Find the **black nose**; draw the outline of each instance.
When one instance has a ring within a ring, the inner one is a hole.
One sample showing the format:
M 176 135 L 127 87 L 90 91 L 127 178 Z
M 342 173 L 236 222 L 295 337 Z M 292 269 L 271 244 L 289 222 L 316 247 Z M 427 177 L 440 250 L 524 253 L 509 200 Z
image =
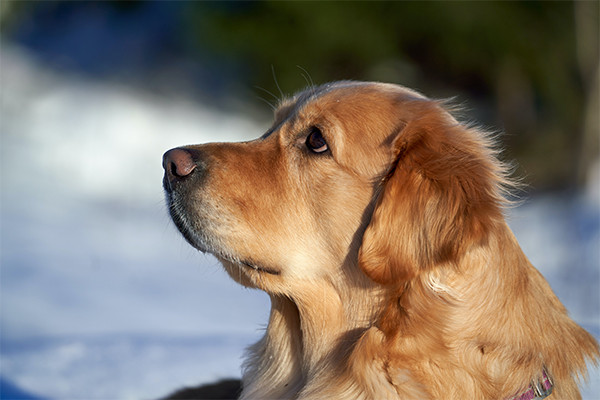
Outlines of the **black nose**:
M 180 181 L 191 175 L 197 167 L 197 165 L 192 154 L 189 150 L 181 148 L 175 148 L 166 152 L 163 156 L 163 168 L 165 169 L 165 189 L 171 189 Z M 170 187 L 166 187 L 167 183 Z

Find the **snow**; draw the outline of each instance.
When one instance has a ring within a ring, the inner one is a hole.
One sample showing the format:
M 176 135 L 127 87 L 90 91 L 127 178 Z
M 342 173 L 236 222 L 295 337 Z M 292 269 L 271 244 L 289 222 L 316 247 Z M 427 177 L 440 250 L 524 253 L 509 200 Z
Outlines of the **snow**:
M 115 83 L 97 82 L 46 70 L 19 49 L 3 44 L 0 53 L 1 214 L 0 369 L 3 391 L 11 385 L 42 399 L 156 399 L 184 386 L 239 376 L 243 349 L 258 339 L 268 318 L 269 303 L 265 293 L 242 288 L 228 277 L 214 258 L 195 252 L 178 234 L 166 214 L 161 186 L 161 153 L 178 145 L 211 141 L 243 140 L 259 136 L 267 127 L 240 116 L 227 114 L 181 98 L 164 99 Z M 592 182 L 588 192 L 570 196 L 545 196 L 532 199 L 509 213 L 510 222 L 526 253 L 549 281 L 574 318 L 596 336 L 600 336 L 599 257 L 600 232 L 597 182 Z M 590 384 L 584 388 L 585 399 L 600 398 L 600 379 L 595 368 Z
M 214 258 L 197 253 L 178 235 L 165 210 L 162 188 L 161 153 L 177 145 L 215 140 L 243 140 L 242 132 L 260 133 L 261 127 L 245 119 L 218 113 L 182 99 L 159 99 L 126 87 L 63 76 L 44 70 L 17 49 L 4 45 L 1 50 L 2 95 L 1 112 L 1 223 L 1 376 L 19 388 L 49 399 L 155 399 L 181 387 L 240 374 L 240 359 L 244 348 L 258 339 L 268 316 L 269 304 L 265 293 L 244 289 L 227 277 Z

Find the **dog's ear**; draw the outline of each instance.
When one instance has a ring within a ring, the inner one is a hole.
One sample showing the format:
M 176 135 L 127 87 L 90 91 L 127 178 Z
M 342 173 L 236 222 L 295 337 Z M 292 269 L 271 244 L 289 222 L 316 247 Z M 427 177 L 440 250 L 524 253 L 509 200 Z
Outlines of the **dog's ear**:
M 437 264 L 454 262 L 471 246 L 482 242 L 496 221 L 501 220 L 502 187 L 506 181 L 503 167 L 497 160 L 487 137 L 476 129 L 470 129 L 461 125 L 445 111 L 439 103 L 432 101 L 421 101 L 411 104 L 413 117 L 407 121 L 392 143 L 393 160 L 388 173 L 383 179 L 373 214 L 364 234 L 359 256 L 359 263 L 363 271 L 376 282 L 388 284 L 406 281 Z

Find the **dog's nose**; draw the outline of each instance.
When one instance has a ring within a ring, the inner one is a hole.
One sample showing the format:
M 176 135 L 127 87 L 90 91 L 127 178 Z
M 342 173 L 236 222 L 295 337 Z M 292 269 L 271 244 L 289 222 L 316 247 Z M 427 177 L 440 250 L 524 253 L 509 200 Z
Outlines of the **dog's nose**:
M 177 182 L 187 177 L 193 173 L 197 166 L 191 152 L 182 148 L 175 148 L 166 152 L 163 156 L 163 167 L 165 170 L 165 177 L 171 187 Z

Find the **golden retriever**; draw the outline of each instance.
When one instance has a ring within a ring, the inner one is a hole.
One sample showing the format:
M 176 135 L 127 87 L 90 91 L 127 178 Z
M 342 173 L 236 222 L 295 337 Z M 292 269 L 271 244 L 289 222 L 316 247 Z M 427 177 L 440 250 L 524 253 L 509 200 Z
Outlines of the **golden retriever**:
M 279 104 L 272 127 L 258 140 L 239 143 L 215 143 L 170 149 L 163 158 L 165 191 L 172 220 L 192 246 L 217 256 L 233 279 L 247 287 L 262 289 L 270 295 L 272 306 L 265 337 L 250 348 L 243 372 L 243 399 L 527 399 L 538 398 L 579 399 L 578 380 L 586 374 L 586 361 L 598 362 L 599 348 L 592 336 L 574 322 L 540 273 L 530 264 L 504 220 L 505 192 L 511 188 L 505 167 L 498 159 L 489 135 L 458 122 L 441 103 L 398 85 L 343 81 L 310 88 Z

